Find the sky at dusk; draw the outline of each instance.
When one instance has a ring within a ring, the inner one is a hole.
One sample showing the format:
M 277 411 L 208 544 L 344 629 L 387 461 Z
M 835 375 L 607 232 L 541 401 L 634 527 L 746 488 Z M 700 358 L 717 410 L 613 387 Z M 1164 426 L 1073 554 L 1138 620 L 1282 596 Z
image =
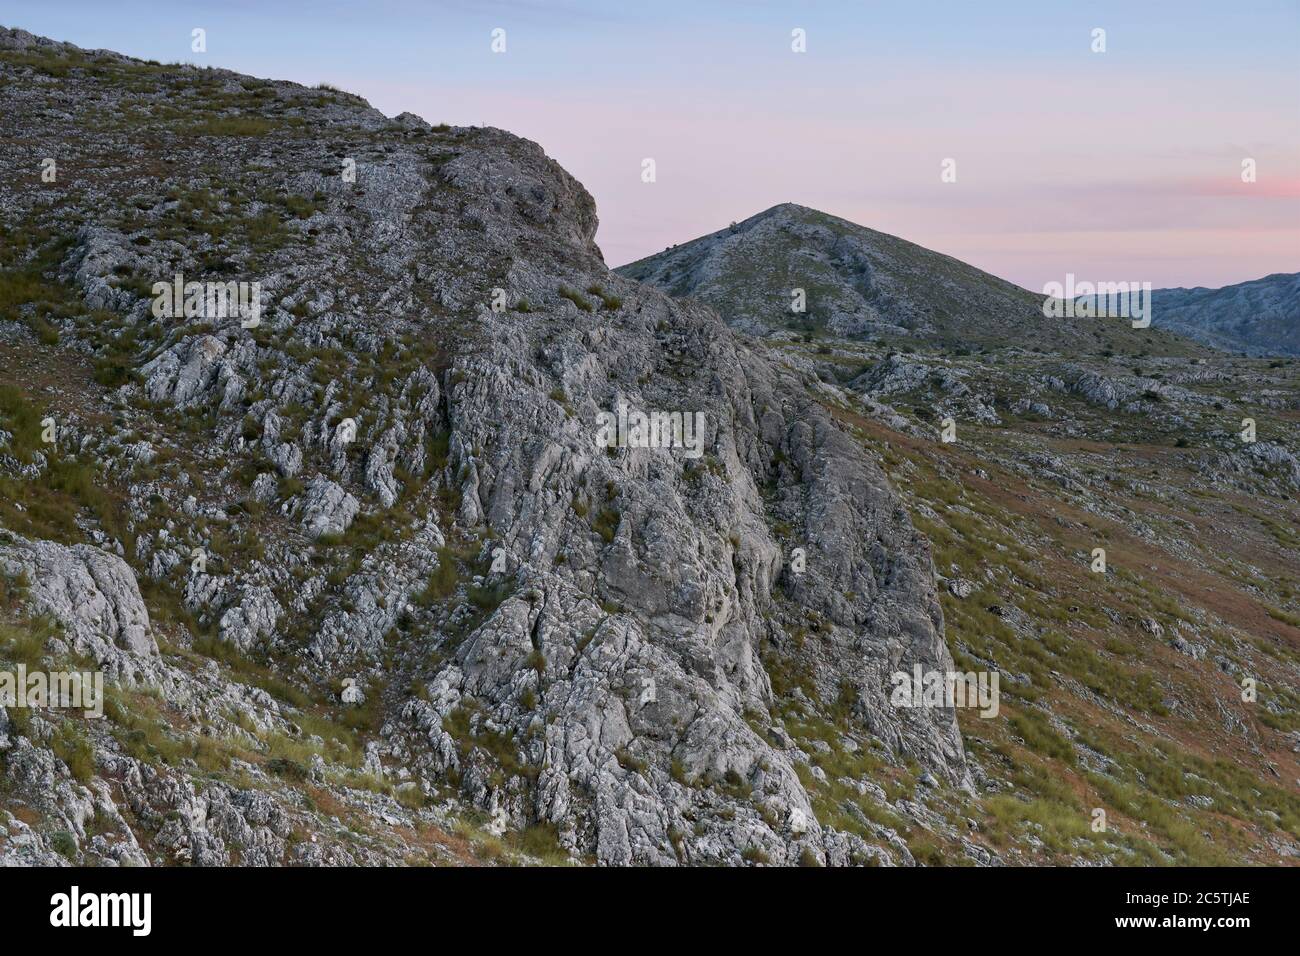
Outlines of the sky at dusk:
M 360 94 L 389 116 L 407 110 L 436 123 L 497 126 L 537 141 L 593 193 L 601 221 L 597 239 L 610 266 L 623 264 L 787 201 L 801 203 L 956 257 L 1035 290 L 1072 272 L 1082 279 L 1213 287 L 1300 268 L 1300 0 L 1069 2 L 674 2 L 418 2 L 414 0 L 165 2 L 82 0 L 0 0 L 0 23 L 78 44 L 166 62 L 193 62 L 311 84 L 326 82 Z M 207 33 L 207 53 L 190 51 L 195 26 Z M 791 51 L 791 31 L 806 32 L 806 53 Z M 1254 159 L 1257 181 L 1242 183 L 1242 160 Z M 492 52 L 492 30 L 505 30 L 505 53 Z M 643 159 L 655 160 L 656 182 L 642 182 Z M 1106 52 L 1092 52 L 1095 28 L 1105 29 Z M 941 181 L 946 159 L 955 160 L 956 182 Z

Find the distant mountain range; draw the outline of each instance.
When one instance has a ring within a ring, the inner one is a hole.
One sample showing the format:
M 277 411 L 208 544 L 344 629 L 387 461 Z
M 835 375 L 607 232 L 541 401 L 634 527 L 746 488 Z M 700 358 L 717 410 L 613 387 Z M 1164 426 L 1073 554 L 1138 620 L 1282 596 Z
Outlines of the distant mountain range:
M 1163 289 L 1153 292 L 1153 326 L 1167 329 L 1217 348 L 1257 356 L 1300 356 L 1300 273 L 1277 273 L 1258 279 L 1216 289 L 1199 287 Z
M 899 238 L 799 205 L 786 202 L 718 231 L 615 269 L 617 273 L 655 286 L 675 296 L 696 298 L 714 307 L 732 325 L 752 334 L 790 338 L 809 334 L 942 345 L 951 348 L 1018 346 L 1028 349 L 1134 353 L 1156 350 L 1164 354 L 1198 354 L 1200 347 L 1153 329 L 1134 330 L 1125 320 L 1049 319 L 1042 314 L 1043 296 L 952 258 Z M 796 311 L 796 290 L 803 290 L 804 311 Z

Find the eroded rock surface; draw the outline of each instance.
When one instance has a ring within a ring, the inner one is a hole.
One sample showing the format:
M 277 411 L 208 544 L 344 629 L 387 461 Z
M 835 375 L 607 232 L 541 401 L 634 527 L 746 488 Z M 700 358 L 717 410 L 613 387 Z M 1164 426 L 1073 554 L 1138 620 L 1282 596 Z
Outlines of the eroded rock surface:
M 3 160 L 18 162 L 13 131 L 62 143 L 67 156 L 54 212 L 34 187 L 4 193 L 4 220 L 30 230 L 22 255 L 68 298 L 57 347 L 96 365 L 60 414 L 60 454 L 83 456 L 123 498 L 120 526 L 84 502 L 77 531 L 96 544 L 35 541 L 3 546 L 8 563 L 34 569 L 27 608 L 65 619 L 81 644 L 158 654 L 128 560 L 167 614 L 168 658 L 159 678 L 162 707 L 182 713 L 162 737 L 193 734 L 176 754 L 109 728 L 92 730 L 90 769 L 23 738 L 5 764 L 24 793 L 55 774 L 67 801 L 104 804 L 102 782 L 115 782 L 138 823 L 110 849 L 83 838 L 68 807 L 58 810 L 81 858 L 203 863 L 366 862 L 402 857 L 396 825 L 446 825 L 449 813 L 481 813 L 495 833 L 546 832 L 559 853 L 607 864 L 913 862 L 897 831 L 864 817 L 847 831 L 823 821 L 826 753 L 785 730 L 797 721 L 863 756 L 843 778 L 858 788 L 878 764 L 962 791 L 972 782 L 952 709 L 890 706 L 890 673 L 951 669 L 930 555 L 874 458 L 848 437 L 812 379 L 735 335 L 714 313 L 610 273 L 595 246 L 596 209 L 587 191 L 534 144 L 494 129 L 434 127 L 407 114 L 392 121 L 349 94 L 81 51 L 0 31 Z M 316 829 L 291 796 L 308 781 L 378 794 L 358 810 L 383 834 L 361 849 L 287 842 L 292 825 Z M 263 306 L 259 325 L 224 316 L 155 318 L 148 289 L 179 274 L 189 281 L 258 282 Z M 696 449 L 598 445 L 598 414 L 626 407 L 702 421 Z M 25 861 L 51 857 L 13 818 L 6 852 Z M 165 171 L 143 166 L 143 132 L 170 157 Z M 191 773 L 218 766 L 221 782 L 197 794 Z M 50 460 L 22 452 L 12 466 L 38 476 Z M 248 787 L 249 776 L 279 781 L 272 797 Z

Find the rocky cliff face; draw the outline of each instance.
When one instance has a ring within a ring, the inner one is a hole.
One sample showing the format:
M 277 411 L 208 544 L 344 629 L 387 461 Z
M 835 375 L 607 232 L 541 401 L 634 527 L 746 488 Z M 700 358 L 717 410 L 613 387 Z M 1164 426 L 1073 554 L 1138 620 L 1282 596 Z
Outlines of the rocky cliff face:
M 435 127 L 407 114 L 390 120 L 349 94 L 79 50 L 12 30 L 0 32 L 0 158 L 16 175 L 0 191 L 3 222 L 4 509 L 8 655 L 86 656 L 117 680 L 106 721 L 73 723 L 50 711 L 5 718 L 0 853 L 6 861 L 377 862 L 462 856 L 497 838 L 509 852 L 630 863 L 911 861 L 896 817 L 846 819 L 827 794 L 927 784 L 961 793 L 971 780 L 952 709 L 889 706 L 890 672 L 951 669 L 930 555 L 877 464 L 829 413 L 817 379 L 735 336 L 714 314 L 608 272 L 593 241 L 597 213 L 588 193 L 535 145 L 497 130 Z M 701 416 L 699 450 L 598 445 L 599 414 L 621 408 Z M 179 282 L 246 283 L 258 305 L 241 312 L 204 305 L 158 317 L 158 287 Z
M 1217 289 L 1183 288 L 1155 290 L 1153 294 L 1153 324 L 1215 347 L 1256 356 L 1300 356 L 1300 273 L 1274 275 Z

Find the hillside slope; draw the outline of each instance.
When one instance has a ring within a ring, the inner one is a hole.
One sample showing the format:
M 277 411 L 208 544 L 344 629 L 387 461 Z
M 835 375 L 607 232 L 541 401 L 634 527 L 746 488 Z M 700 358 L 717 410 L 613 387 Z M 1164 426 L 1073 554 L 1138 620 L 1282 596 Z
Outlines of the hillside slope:
M 1187 863 L 1296 862 L 1300 857 L 1300 625 L 1300 364 L 1237 358 L 1164 335 L 1117 336 L 1088 346 L 1063 334 L 1058 342 L 953 344 L 938 336 L 864 341 L 823 328 L 791 339 L 766 338 L 769 353 L 822 383 L 824 404 L 854 434 L 868 457 L 881 457 L 915 524 L 930 539 L 941 584 L 947 641 L 961 670 L 999 674 L 1002 704 L 996 718 L 962 707 L 959 718 L 978 797 L 967 807 L 978 842 L 1004 862 Z M 809 235 L 811 247 L 771 246 L 790 259 L 739 283 L 711 279 L 694 288 L 732 325 L 752 328 L 755 288 L 777 289 L 822 256 L 824 232 L 788 230 L 786 243 Z
M 891 292 L 911 353 L 818 330 L 813 341 L 756 341 L 727 328 L 745 320 L 610 273 L 593 242 L 597 212 L 588 193 L 535 145 L 498 130 L 431 126 L 410 114 L 389 119 L 350 94 L 85 50 L 0 30 L 0 162 L 26 172 L 0 187 L 0 669 L 102 671 L 108 686 L 103 720 L 63 706 L 0 707 L 0 864 L 792 864 L 1281 862 L 1298 858 L 1300 471 L 1293 436 L 1300 405 L 1294 365 L 1222 359 L 1159 332 L 1032 340 L 996 316 L 1016 290 L 990 292 L 988 351 L 926 307 L 927 291 Z M 1002 676 L 999 714 L 891 702 L 891 675 L 952 667 Z M 696 449 L 600 445 L 600 416 L 622 407 L 702 417 Z M 195 302 L 191 314 L 157 315 L 158 295 L 177 279 L 258 284 L 257 320 Z M 1111 551 L 1110 573 L 1086 570 L 1098 541 Z M 1236 438 L 1243 416 L 1258 421 L 1257 443 Z M 938 442 L 935 427 L 951 415 L 959 440 Z M 1259 680 L 1258 700 L 1241 700 L 1244 677 Z
M 1019 287 L 955 259 L 898 238 L 801 206 L 786 202 L 729 227 L 618 268 L 617 272 L 677 296 L 695 298 L 717 309 L 730 324 L 751 334 L 783 338 L 823 335 L 885 341 L 894 344 L 941 344 L 954 351 L 989 346 L 1016 346 L 1030 349 L 1127 350 L 1146 346 L 1162 354 L 1201 354 L 1204 350 L 1176 336 L 1149 329 L 1134 329 L 1124 320 L 1046 318 L 1042 311 L 1044 296 Z M 803 290 L 803 311 L 794 311 L 794 290 Z

